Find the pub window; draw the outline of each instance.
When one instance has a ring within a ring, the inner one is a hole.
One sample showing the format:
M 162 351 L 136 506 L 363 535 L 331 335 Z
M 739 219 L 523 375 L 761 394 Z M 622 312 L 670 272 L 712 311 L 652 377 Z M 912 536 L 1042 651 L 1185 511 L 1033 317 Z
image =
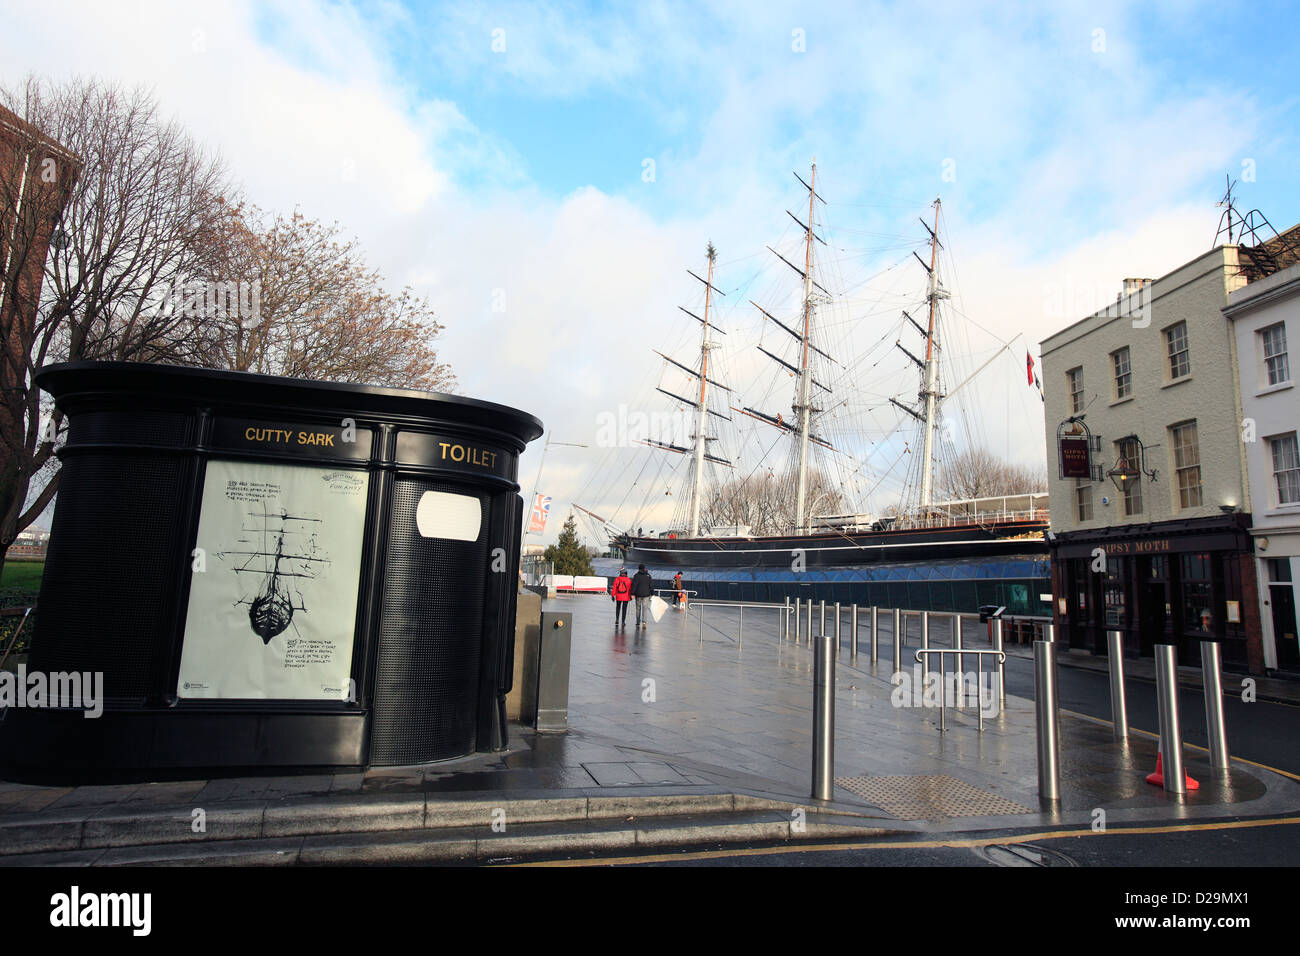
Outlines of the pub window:
M 1199 507 L 1202 503 L 1201 477 L 1196 422 L 1190 421 L 1170 428 L 1174 456 L 1180 509 Z
M 1138 471 L 1142 467 L 1141 450 L 1138 441 L 1134 438 L 1125 438 L 1115 443 L 1117 452 L 1117 457 L 1124 460 L 1128 468 Z M 1141 483 L 1140 478 L 1135 478 L 1127 483 L 1127 487 L 1124 491 L 1124 514 L 1128 516 L 1137 515 L 1143 513 L 1143 505 Z
M 1111 354 L 1114 366 L 1115 400 L 1126 398 L 1130 395 L 1132 387 L 1131 376 L 1130 351 L 1127 346 Z
M 1182 588 L 1183 616 L 1183 629 L 1187 632 L 1215 633 L 1219 623 L 1216 619 L 1213 593 L 1212 560 L 1210 552 L 1186 553 L 1179 556 Z
M 1082 368 L 1078 367 L 1067 372 L 1072 414 L 1076 414 L 1084 410 L 1084 392 Z
M 1169 359 L 1170 379 L 1177 379 L 1190 374 L 1190 364 L 1186 322 L 1180 322 L 1165 330 L 1165 335 Z
M 1091 485 L 1082 483 L 1077 486 L 1076 491 L 1077 512 L 1079 522 L 1091 520 L 1093 515 L 1092 506 L 1092 490 Z
M 1125 627 L 1127 623 L 1125 587 L 1125 559 L 1118 558 L 1108 560 L 1104 588 L 1106 627 L 1117 629 Z
M 1274 385 L 1288 381 L 1290 377 L 1285 328 L 1283 322 L 1259 331 L 1262 356 L 1268 385 Z
M 1300 502 L 1300 447 L 1298 447 L 1297 433 L 1269 439 L 1278 505 Z

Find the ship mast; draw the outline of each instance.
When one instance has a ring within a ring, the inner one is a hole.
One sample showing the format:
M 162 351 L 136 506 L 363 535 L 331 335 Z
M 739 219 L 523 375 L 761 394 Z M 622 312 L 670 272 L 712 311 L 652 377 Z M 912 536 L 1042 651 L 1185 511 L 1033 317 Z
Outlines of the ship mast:
M 814 287 L 829 297 L 826 290 L 813 277 L 813 242 L 826 243 L 814 230 L 815 202 L 824 200 L 815 190 L 816 164 L 813 160 L 811 182 L 806 182 L 795 172 L 796 177 L 809 192 L 809 215 L 806 223 L 787 210 L 787 214 L 803 229 L 805 242 L 805 263 L 803 269 L 769 246 L 770 251 L 801 276 L 803 283 L 802 328 L 796 328 L 797 323 L 787 324 L 752 300 L 749 301 L 771 322 L 799 342 L 798 365 L 788 361 L 759 344 L 759 351 L 797 377 L 798 385 L 793 409 L 796 414 L 793 424 L 780 415 L 771 415 L 750 407 L 732 409 L 778 428 L 798 438 L 798 460 L 794 522 L 794 533 L 802 533 L 808 525 L 809 459 L 810 444 L 834 451 L 832 444 L 812 431 L 812 415 L 821 410 L 813 405 L 813 388 L 829 393 L 831 389 L 813 377 L 812 362 L 814 352 L 833 365 L 840 365 L 830 355 L 813 343 Z
M 923 511 L 928 510 L 932 502 L 933 446 L 937 393 L 936 389 L 937 367 L 937 357 L 935 345 L 935 322 L 937 302 L 944 294 L 939 286 L 937 268 L 937 250 L 939 245 L 937 236 L 940 201 L 937 197 L 934 203 L 935 213 L 935 226 L 931 231 L 931 253 L 929 269 L 929 289 L 928 293 L 929 315 L 926 338 L 926 347 L 923 386 L 920 397 L 924 405 L 922 469 L 920 505 Z
M 929 316 L 925 329 L 904 310 L 903 315 L 925 338 L 926 347 L 924 361 L 917 357 L 899 342 L 894 343 L 921 371 L 921 386 L 918 394 L 919 410 L 891 397 L 890 402 L 916 419 L 922 426 L 921 478 L 919 508 L 924 513 L 932 504 L 934 438 L 938 407 L 944 397 L 938 392 L 938 344 L 936 338 L 937 304 L 949 296 L 940 284 L 937 269 L 937 252 L 940 246 L 937 234 L 941 201 L 937 198 L 933 204 L 935 208 L 934 229 L 922 219 L 922 225 L 930 235 L 931 254 L 928 265 L 914 250 L 913 254 L 927 271 L 929 278 L 927 299 Z
M 703 495 L 704 466 L 706 462 L 733 468 L 733 463 L 708 451 L 707 442 L 717 440 L 708 436 L 708 415 L 730 421 L 729 416 L 709 408 L 707 402 L 709 384 L 730 394 L 731 388 L 708 376 L 708 352 L 719 346 L 709 338 L 711 333 L 726 334 L 724 330 L 712 324 L 710 317 L 712 294 L 726 294 L 712 285 L 716 251 L 711 242 L 707 248 L 708 265 L 707 280 L 688 269 L 687 274 L 705 285 L 704 317 L 699 316 L 680 305 L 679 310 L 701 323 L 700 366 L 698 370 L 661 352 L 656 352 L 664 361 L 690 376 L 699 379 L 699 388 L 694 399 L 687 398 L 660 385 L 655 389 L 672 399 L 681 406 L 690 406 L 696 409 L 694 443 L 689 447 L 651 437 L 639 440 L 638 443 L 674 453 L 693 456 L 693 475 L 689 521 L 689 535 L 694 537 L 699 535 Z
M 803 532 L 807 522 L 807 473 L 811 414 L 812 410 L 810 398 L 811 374 L 809 359 L 813 302 L 812 297 L 812 253 L 816 163 L 814 159 L 811 169 L 811 182 L 809 186 L 809 210 L 805 233 L 804 303 L 798 402 L 795 407 L 798 417 L 799 452 L 795 520 L 795 533 Z
M 710 310 L 713 272 L 717 252 L 710 241 L 707 249 L 708 269 L 705 290 L 704 312 L 701 332 L 700 351 L 701 366 L 698 399 L 696 406 L 693 485 L 691 502 L 689 534 L 693 538 L 699 535 L 700 514 L 703 489 L 704 467 L 706 451 L 707 419 L 708 351 L 715 346 L 709 341 L 710 321 Z

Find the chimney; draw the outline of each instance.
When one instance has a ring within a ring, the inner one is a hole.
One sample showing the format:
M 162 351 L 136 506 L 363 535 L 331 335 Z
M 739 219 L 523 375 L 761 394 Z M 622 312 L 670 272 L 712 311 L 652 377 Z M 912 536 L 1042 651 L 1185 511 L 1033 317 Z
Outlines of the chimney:
M 1154 280 L 1150 278 L 1125 278 L 1123 281 L 1123 296 L 1131 295 L 1150 285 Z

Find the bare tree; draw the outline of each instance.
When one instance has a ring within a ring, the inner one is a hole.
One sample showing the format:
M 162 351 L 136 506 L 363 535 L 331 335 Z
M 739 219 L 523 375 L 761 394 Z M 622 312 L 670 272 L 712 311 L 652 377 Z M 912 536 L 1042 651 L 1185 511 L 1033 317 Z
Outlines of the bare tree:
M 1026 466 L 1017 466 L 1000 459 L 984 448 L 970 448 L 958 454 L 946 463 L 940 478 L 940 486 L 944 494 L 953 499 L 962 499 L 1033 493 L 1046 491 L 1047 479 L 1045 470 Z
M 771 475 L 752 475 L 723 484 L 710 498 L 704 511 L 705 527 L 748 525 L 753 535 L 777 534 L 790 531 L 795 523 L 795 503 L 791 480 L 782 481 Z M 809 515 L 840 513 L 845 507 L 845 498 L 822 473 L 810 470 L 808 484 L 808 501 L 813 505 Z
M 218 220 L 230 187 L 220 161 L 205 154 L 175 122 L 162 120 L 151 94 L 80 80 L 56 87 L 31 77 L 18 90 L 0 90 L 0 101 L 22 122 L 6 126 L 6 161 L 0 164 L 0 203 L 12 228 L 5 244 L 4 407 L 0 422 L 0 552 L 43 511 L 57 490 L 57 461 L 52 457 L 61 416 L 51 408 L 43 412 L 34 374 L 47 363 L 88 359 L 183 361 L 192 357 L 192 339 L 178 333 L 183 321 L 153 307 L 157 297 L 198 269 L 202 257 L 199 237 Z M 43 274 L 39 301 L 23 278 Z M 31 175 L 46 178 L 52 188 L 32 191 Z
M 52 362 L 87 360 L 164 362 L 328 380 L 447 390 L 456 384 L 449 367 L 438 362 L 432 343 L 441 330 L 427 303 L 408 289 L 387 293 L 378 272 L 367 268 L 355 243 L 338 240 L 338 226 L 325 226 L 300 215 L 270 216 L 241 202 L 219 159 L 201 150 L 176 122 L 161 118 L 152 94 L 80 79 L 57 87 L 33 77 L 17 90 L 0 89 L 0 100 L 14 116 L 0 116 L 0 222 L 2 261 L 3 404 L 0 413 L 0 554 L 48 506 L 58 487 L 56 448 L 62 414 L 42 402 L 34 374 Z
M 213 367 L 297 377 L 447 391 L 456 384 L 449 366 L 439 363 L 432 344 L 443 328 L 435 320 L 426 300 L 417 298 L 408 287 L 395 294 L 385 291 L 380 274 L 366 266 L 356 242 L 339 240 L 339 228 L 308 219 L 300 213 L 270 216 L 254 208 L 231 208 L 212 237 L 213 260 L 206 292 L 194 290 L 205 297 L 206 307 L 185 310 L 195 318 L 194 340 L 202 342 L 203 363 Z M 238 308 L 228 307 L 233 292 Z

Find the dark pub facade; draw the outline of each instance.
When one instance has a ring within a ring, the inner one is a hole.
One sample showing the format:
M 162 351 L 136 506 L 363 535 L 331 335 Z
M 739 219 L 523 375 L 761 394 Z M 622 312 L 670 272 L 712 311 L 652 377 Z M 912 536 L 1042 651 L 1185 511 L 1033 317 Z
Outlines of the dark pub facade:
M 1263 673 L 1263 657 L 1249 514 L 1233 512 L 1221 516 L 1107 527 L 1055 534 L 1050 542 L 1055 603 L 1054 617 L 1058 638 L 1072 647 L 1101 655 L 1107 654 L 1107 630 L 1121 630 L 1126 656 L 1152 656 L 1155 643 L 1176 644 L 1180 663 L 1199 663 L 1200 641 L 1219 640 L 1225 669 Z

